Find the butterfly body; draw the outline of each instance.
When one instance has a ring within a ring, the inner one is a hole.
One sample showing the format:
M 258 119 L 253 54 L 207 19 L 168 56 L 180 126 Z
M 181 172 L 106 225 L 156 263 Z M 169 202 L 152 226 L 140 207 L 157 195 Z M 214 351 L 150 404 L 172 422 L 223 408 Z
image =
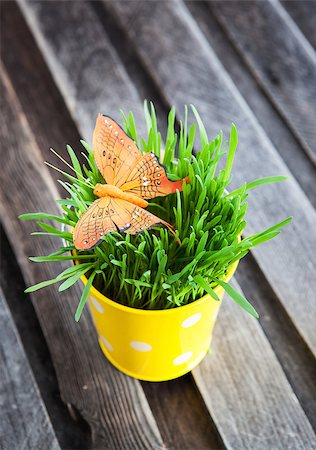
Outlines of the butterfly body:
M 148 206 L 148 202 L 134 194 L 127 192 L 122 191 L 121 189 L 116 186 L 107 184 L 102 184 L 98 183 L 94 189 L 94 194 L 100 198 L 105 197 L 109 197 L 116 198 L 128 201 L 133 204 L 140 207 L 145 208 Z
M 140 233 L 154 225 L 161 223 L 168 227 L 171 232 L 175 234 L 173 227 L 165 221 L 154 215 L 145 209 L 148 205 L 147 199 L 163 196 L 182 190 L 183 181 L 188 182 L 188 178 L 174 182 L 168 179 L 164 168 L 160 163 L 157 156 L 150 152 L 142 155 L 135 143 L 114 120 L 109 117 L 99 114 L 93 136 L 93 147 L 95 160 L 98 168 L 107 184 L 98 183 L 94 188 L 94 195 L 98 197 L 81 217 L 75 227 L 73 235 L 75 247 L 80 250 L 88 250 L 98 244 L 106 234 L 112 231 L 123 231 L 132 234 Z

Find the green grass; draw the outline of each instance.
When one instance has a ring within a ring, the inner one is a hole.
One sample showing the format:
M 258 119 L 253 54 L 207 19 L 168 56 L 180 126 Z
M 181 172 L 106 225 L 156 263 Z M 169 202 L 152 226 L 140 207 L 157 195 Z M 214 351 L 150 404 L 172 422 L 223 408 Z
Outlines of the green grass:
M 198 112 L 191 106 L 197 123 L 188 124 L 188 108 L 185 108 L 185 118 L 177 135 L 175 128 L 175 107 L 168 114 L 168 128 L 163 153 L 161 135 L 158 130 L 154 106 L 145 102 L 144 109 L 147 126 L 147 137 L 138 136 L 133 114 L 123 115 L 124 129 L 137 143 L 143 153 L 153 151 L 165 166 L 170 179 L 177 180 L 189 175 L 191 183 L 183 185 L 183 192 L 151 200 L 147 209 L 175 226 L 176 238 L 164 227 L 156 227 L 135 236 L 116 232 L 106 235 L 100 245 L 88 251 L 77 251 L 76 255 L 70 253 L 74 251 L 71 231 L 62 231 L 62 226 L 69 230 L 74 227 L 81 215 L 94 202 L 93 186 L 99 182 L 104 182 L 96 166 L 92 150 L 86 142 L 82 141 L 86 163 L 81 167 L 73 150 L 67 146 L 74 173 L 67 175 L 68 183 L 60 182 L 68 193 L 68 197 L 57 201 L 62 209 L 62 216 L 58 217 L 44 213 L 25 214 L 19 217 L 24 220 L 36 220 L 41 232 L 33 233 L 57 236 L 65 240 L 53 255 L 29 258 L 35 262 L 41 262 L 77 259 L 81 264 L 71 266 L 55 279 L 42 282 L 27 289 L 26 292 L 32 292 L 47 285 L 60 282 L 59 292 L 69 288 L 85 274 L 88 280 L 74 318 L 79 319 L 91 285 L 113 300 L 131 307 L 147 309 L 165 309 L 185 305 L 208 293 L 218 302 L 214 289 L 219 283 L 233 299 L 252 316 L 259 317 L 251 304 L 228 284 L 222 281 L 231 265 L 245 256 L 250 249 L 277 236 L 283 226 L 290 222 L 289 218 L 265 230 L 240 241 L 239 237 L 247 225 L 245 219 L 248 192 L 252 189 L 267 183 L 282 181 L 286 177 L 276 176 L 256 180 L 228 193 L 231 180 L 233 163 L 238 141 L 236 126 L 232 125 L 228 146 L 224 144 L 222 132 L 210 141 Z M 201 145 L 197 148 L 196 133 L 199 133 Z M 224 168 L 220 170 L 218 164 L 224 158 Z M 177 236 L 182 241 L 180 246 L 177 240 Z M 194 156 L 193 149 L 197 150 Z

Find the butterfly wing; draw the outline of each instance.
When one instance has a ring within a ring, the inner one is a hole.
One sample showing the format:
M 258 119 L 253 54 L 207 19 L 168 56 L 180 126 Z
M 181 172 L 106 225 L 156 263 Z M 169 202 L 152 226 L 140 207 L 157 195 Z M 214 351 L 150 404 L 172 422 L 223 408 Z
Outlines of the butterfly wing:
M 142 157 L 141 153 L 134 142 L 114 120 L 107 116 L 99 114 L 97 119 L 93 137 L 93 145 L 95 161 L 99 170 L 107 183 L 120 187 L 125 183 L 128 176 L 132 169 Z
M 102 197 L 104 198 L 97 199 L 80 218 L 76 225 L 73 233 L 74 243 L 75 247 L 79 250 L 87 250 L 95 246 L 103 238 L 101 237 L 111 231 L 116 231 L 115 225 L 110 217 L 111 212 L 110 209 L 110 197 Z
M 170 224 L 163 220 L 146 210 L 127 201 L 115 198 L 112 199 L 112 204 L 116 211 L 116 215 L 113 220 L 120 229 L 126 233 L 129 233 L 133 235 L 142 232 L 146 229 L 148 229 L 155 225 L 160 223 L 166 225 L 172 230 L 174 229 Z M 125 221 L 128 216 L 128 222 Z M 120 223 L 120 218 L 122 220 Z
M 74 232 L 74 244 L 77 249 L 82 250 L 90 249 L 100 242 L 103 236 L 112 231 L 124 231 L 133 235 L 141 232 L 151 227 L 156 224 L 161 223 L 167 226 L 174 233 L 172 226 L 163 220 L 144 209 L 129 202 L 121 199 L 110 197 L 104 197 L 95 201 L 82 216 L 76 225 Z
M 188 182 L 188 177 L 184 179 L 174 182 L 168 179 L 163 165 L 161 165 L 156 155 L 152 153 L 148 153 L 139 159 L 138 159 L 132 169 L 131 169 L 125 182 L 120 188 L 121 190 L 130 192 L 145 199 L 150 199 L 159 196 L 165 196 L 171 193 L 175 193 L 177 190 L 182 191 L 182 185 L 184 180 Z

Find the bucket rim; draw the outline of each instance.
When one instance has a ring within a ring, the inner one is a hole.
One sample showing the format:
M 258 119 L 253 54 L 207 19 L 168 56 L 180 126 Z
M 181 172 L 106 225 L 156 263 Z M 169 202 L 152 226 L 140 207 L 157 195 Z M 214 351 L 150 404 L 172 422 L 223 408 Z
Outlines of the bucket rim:
M 179 306 L 173 308 L 159 309 L 148 309 L 134 308 L 129 306 L 123 305 L 107 297 L 99 291 L 92 285 L 90 289 L 89 295 L 92 295 L 95 299 L 104 304 L 106 304 L 122 311 L 140 315 L 148 316 L 160 314 L 173 314 L 177 311 L 185 311 L 196 308 L 196 307 L 210 299 L 216 302 L 218 301 L 214 299 L 208 294 L 192 302 L 185 305 Z M 221 280 L 228 283 L 233 276 L 236 270 L 239 263 L 239 259 L 230 266 L 225 277 Z M 218 285 L 213 289 L 218 296 L 223 289 L 223 286 Z M 80 278 L 84 285 L 86 285 L 88 281 L 85 275 L 82 275 Z M 218 303 L 222 302 L 220 300 Z

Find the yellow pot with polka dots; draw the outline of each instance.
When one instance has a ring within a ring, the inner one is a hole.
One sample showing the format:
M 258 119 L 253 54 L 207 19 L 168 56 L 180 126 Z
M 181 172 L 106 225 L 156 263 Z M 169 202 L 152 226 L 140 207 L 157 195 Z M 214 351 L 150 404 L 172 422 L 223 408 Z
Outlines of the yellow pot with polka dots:
M 90 291 L 88 300 L 102 351 L 111 363 L 118 369 L 128 375 L 141 380 L 152 381 L 161 381 L 170 380 L 182 376 L 197 366 L 207 353 L 210 347 L 212 332 L 221 302 L 214 299 L 207 295 L 194 302 L 184 306 L 171 309 L 159 310 L 144 310 L 127 307 L 111 300 L 92 287 Z M 232 277 L 239 262 L 235 262 L 231 267 L 225 279 L 227 281 Z M 225 291 L 220 285 L 214 289 L 221 300 Z M 83 275 L 82 280 L 86 285 L 87 280 Z

